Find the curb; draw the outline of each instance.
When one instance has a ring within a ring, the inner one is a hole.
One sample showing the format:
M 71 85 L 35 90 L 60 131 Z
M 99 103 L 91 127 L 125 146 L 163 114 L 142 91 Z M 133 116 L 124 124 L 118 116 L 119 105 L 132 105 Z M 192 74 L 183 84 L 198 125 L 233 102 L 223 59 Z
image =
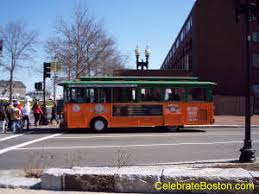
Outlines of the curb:
M 112 167 L 75 167 L 71 169 L 63 169 L 53 168 L 46 171 L 42 177 L 42 181 L 41 185 L 42 189 L 53 190 L 71 190 L 107 192 L 138 193 L 159 193 L 163 192 L 177 193 L 181 192 L 196 193 L 222 193 L 236 193 L 235 190 L 224 190 L 224 191 L 216 189 L 212 190 L 200 190 L 193 187 L 188 189 L 187 187 L 179 189 L 175 187 L 178 184 L 189 184 L 198 185 L 204 183 L 212 185 L 216 184 L 221 185 L 228 183 L 233 185 L 246 183 L 251 184 L 257 182 L 254 180 L 259 180 L 259 173 L 257 172 L 250 173 L 250 172 L 240 168 L 228 168 L 224 169 L 220 168 L 204 168 L 178 167 L 158 167 L 154 166 L 144 167 L 133 166 L 131 167 L 124 167 L 120 168 Z M 252 194 L 255 190 L 248 190 L 238 191 L 238 193 L 247 193 Z
M 0 173 L 0 188 L 10 188 L 14 189 L 18 188 L 29 189 L 40 189 L 41 178 L 31 178 L 25 177 L 25 174 L 23 170 L 19 170 L 15 169 L 16 170 L 1 170 Z
M 245 125 L 184 125 L 184 128 L 245 128 Z M 252 128 L 259 128 L 259 125 L 251 125 Z
M 41 187 L 41 179 L 37 178 L 32 178 L 20 177 L 2 176 L 0 178 L 0 188 L 8 188 L 15 189 L 19 188 L 28 189 L 40 189 Z

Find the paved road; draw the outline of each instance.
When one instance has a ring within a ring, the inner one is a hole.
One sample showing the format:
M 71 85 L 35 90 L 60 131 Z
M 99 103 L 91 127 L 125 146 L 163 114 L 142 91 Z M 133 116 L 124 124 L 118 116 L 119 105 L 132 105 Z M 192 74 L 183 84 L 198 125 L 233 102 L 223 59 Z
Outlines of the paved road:
M 98 134 L 84 131 L 73 131 L 61 132 L 54 128 L 42 129 L 38 128 L 25 133 L 16 135 L 8 134 L 0 134 L 0 170 L 7 169 L 22 169 L 30 167 L 34 167 L 38 168 L 45 167 L 69 167 L 77 165 L 84 166 L 129 165 L 169 164 L 176 162 L 186 162 L 200 160 L 205 160 L 238 159 L 240 154 L 239 149 L 243 146 L 244 131 L 240 128 L 196 129 L 185 129 L 180 132 L 162 132 L 156 129 L 122 129 L 107 133 Z M 259 150 L 259 128 L 253 128 L 252 131 L 254 148 Z

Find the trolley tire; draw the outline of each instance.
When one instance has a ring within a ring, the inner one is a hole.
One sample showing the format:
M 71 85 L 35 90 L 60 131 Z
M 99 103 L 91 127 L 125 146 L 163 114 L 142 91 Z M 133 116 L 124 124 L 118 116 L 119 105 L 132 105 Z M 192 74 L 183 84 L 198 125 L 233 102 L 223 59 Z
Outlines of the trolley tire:
M 167 126 L 167 131 L 172 132 L 179 132 L 181 127 L 182 126 Z
M 98 118 L 96 118 L 91 121 L 91 125 L 90 126 L 92 130 L 99 133 L 104 132 L 107 128 L 108 124 L 106 120 L 104 118 L 100 117 Z

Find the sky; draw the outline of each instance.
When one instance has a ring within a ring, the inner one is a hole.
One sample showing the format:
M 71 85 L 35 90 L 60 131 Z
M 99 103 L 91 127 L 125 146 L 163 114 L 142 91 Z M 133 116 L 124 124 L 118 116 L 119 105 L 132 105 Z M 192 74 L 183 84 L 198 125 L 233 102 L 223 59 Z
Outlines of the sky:
M 0 25 L 4 25 L 9 21 L 15 21 L 20 20 L 26 22 L 28 30 L 36 30 L 39 32 L 37 49 L 37 53 L 35 53 L 32 60 L 23 63 L 27 65 L 31 65 L 36 68 L 41 68 L 44 62 L 48 60 L 44 47 L 46 40 L 54 35 L 54 26 L 58 18 L 62 17 L 69 22 L 73 14 L 73 11 L 77 4 L 87 7 L 91 15 L 103 24 L 105 29 L 114 39 L 117 47 L 121 54 L 129 56 L 126 66 L 135 69 L 135 56 L 134 51 L 137 45 L 140 48 L 143 60 L 144 58 L 144 50 L 148 45 L 151 51 L 150 62 L 149 69 L 159 69 L 170 48 L 181 28 L 193 5 L 196 0 L 0 0 Z M 23 81 L 27 88 L 27 92 L 34 90 L 34 83 L 42 80 L 42 75 L 36 72 L 32 69 L 20 69 L 15 72 L 15 79 Z M 5 72 L 0 71 L 0 79 L 8 79 L 9 75 Z

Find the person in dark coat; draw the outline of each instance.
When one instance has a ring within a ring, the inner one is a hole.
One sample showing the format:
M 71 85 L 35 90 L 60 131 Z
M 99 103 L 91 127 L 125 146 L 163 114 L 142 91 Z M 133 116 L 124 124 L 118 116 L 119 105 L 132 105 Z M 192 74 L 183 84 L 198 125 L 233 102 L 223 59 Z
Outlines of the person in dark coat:
M 57 125 L 59 122 L 59 120 L 57 116 L 57 107 L 56 102 L 55 102 L 52 108 L 51 117 L 51 122 L 50 120 L 51 124 L 53 124 L 53 120 L 56 120 Z
M 2 133 L 6 133 L 6 123 L 8 119 L 7 117 L 6 110 L 4 104 L 0 104 L 0 127 L 2 131 Z

